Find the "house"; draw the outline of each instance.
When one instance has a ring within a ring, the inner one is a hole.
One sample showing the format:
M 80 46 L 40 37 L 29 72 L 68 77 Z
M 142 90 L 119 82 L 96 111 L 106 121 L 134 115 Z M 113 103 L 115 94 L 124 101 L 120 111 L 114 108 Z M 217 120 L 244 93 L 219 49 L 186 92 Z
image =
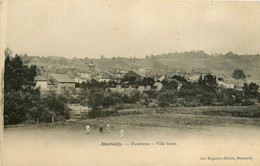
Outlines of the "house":
M 117 92 L 129 95 L 133 93 L 133 92 L 137 90 L 138 89 L 132 86 L 126 86 L 122 87 L 121 85 L 117 85 L 115 88 L 111 87 L 109 89 L 113 92 Z
M 55 70 L 57 71 L 54 73 L 59 74 L 65 74 L 71 78 L 76 78 L 74 77 L 78 75 L 78 71 L 74 68 L 60 68 Z
M 182 84 L 180 83 L 178 83 L 177 90 L 180 91 L 182 87 Z
M 144 73 L 137 71 L 135 71 L 131 70 L 127 72 L 124 76 L 125 80 L 127 78 L 136 78 L 136 80 L 142 80 L 143 78 L 144 76 L 145 78 L 145 73 Z
M 69 77 L 68 75 L 64 74 L 49 74 L 50 81 L 53 83 L 54 89 L 58 90 L 65 89 L 71 89 L 75 88 L 75 80 Z
M 147 77 L 151 77 L 152 75 L 152 69 L 150 68 L 142 68 L 138 69 L 139 72 L 144 73 L 145 73 L 146 78 Z
M 138 91 L 143 92 L 144 91 L 148 91 L 152 89 L 150 85 L 146 85 L 148 86 L 138 86 L 137 90 L 138 88 Z
M 104 82 L 102 81 L 107 82 L 111 81 L 115 82 L 119 82 L 120 81 L 120 77 L 109 71 L 104 71 L 100 73 L 99 74 L 97 77 L 97 78 L 99 82 Z
M 76 69 L 77 71 L 77 75 L 75 77 L 75 82 L 79 83 L 86 82 L 92 79 L 93 77 L 93 73 L 87 70 L 81 69 Z
M 192 76 L 191 76 L 187 79 L 191 82 L 197 82 L 199 80 L 200 76 L 201 75 L 194 75 Z
M 154 86 L 156 90 L 160 91 L 163 87 L 163 84 L 160 82 L 155 82 L 153 86 Z
M 150 72 L 151 78 L 152 76 L 155 80 L 156 81 L 163 81 L 166 77 L 166 71 L 162 70 L 158 71 L 152 70 L 151 74 Z
M 116 76 L 118 77 L 116 78 L 122 79 L 124 75 L 128 73 L 128 70 L 113 69 L 112 69 L 111 69 L 107 71 L 111 73 Z
M 42 90 L 48 90 L 48 81 L 46 77 L 39 75 L 40 76 L 36 76 L 34 79 L 35 83 L 36 83 L 36 87 L 41 89 Z
M 92 73 L 88 71 L 81 70 L 77 69 L 78 71 L 77 77 L 83 78 L 86 79 L 91 79 L 92 77 Z
M 76 119 L 79 118 L 85 118 L 87 115 L 91 110 L 91 108 L 89 107 L 84 106 L 77 104 L 68 104 L 68 106 L 70 110 L 71 119 L 72 118 Z
M 69 76 L 71 78 L 76 80 L 74 81 L 78 83 L 87 82 L 89 80 L 91 80 L 93 76 L 93 72 L 92 72 L 88 70 L 76 68 L 69 68 L 65 69 L 57 69 L 55 73 L 58 74 L 65 74 Z
M 218 85 L 221 87 L 227 88 L 230 89 L 234 89 L 235 88 L 235 84 L 233 83 L 225 83 L 227 82 L 217 80 Z

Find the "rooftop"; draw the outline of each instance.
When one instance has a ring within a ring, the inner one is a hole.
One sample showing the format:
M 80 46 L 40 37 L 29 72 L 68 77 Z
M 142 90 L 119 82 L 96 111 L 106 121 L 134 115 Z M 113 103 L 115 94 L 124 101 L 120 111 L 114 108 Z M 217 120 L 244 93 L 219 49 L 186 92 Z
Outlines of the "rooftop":
M 47 81 L 47 77 L 46 79 L 44 76 L 38 75 L 40 76 L 37 76 L 33 79 L 36 81 Z
M 75 81 L 75 80 L 70 78 L 70 77 L 65 74 L 50 74 L 51 77 L 59 82 L 61 82 L 74 83 Z

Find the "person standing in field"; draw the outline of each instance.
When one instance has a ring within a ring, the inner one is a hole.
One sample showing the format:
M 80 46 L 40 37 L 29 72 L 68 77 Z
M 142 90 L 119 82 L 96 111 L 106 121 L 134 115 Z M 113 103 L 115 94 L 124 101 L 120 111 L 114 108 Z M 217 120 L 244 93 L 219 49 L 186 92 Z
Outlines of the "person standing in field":
M 106 133 L 110 133 L 110 124 L 107 124 L 106 127 Z
M 121 138 L 124 137 L 124 130 L 122 128 L 120 131 L 120 136 Z
M 89 134 L 90 134 L 90 125 L 88 123 L 86 126 L 86 133 Z
M 102 132 L 103 134 L 103 122 L 100 122 L 99 129 L 101 134 Z

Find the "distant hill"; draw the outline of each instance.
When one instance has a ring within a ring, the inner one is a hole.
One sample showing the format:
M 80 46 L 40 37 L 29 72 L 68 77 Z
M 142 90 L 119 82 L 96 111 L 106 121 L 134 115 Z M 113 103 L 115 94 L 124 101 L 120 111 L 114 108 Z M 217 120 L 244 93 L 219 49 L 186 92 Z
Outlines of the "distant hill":
M 120 57 L 114 58 L 102 58 L 98 59 L 78 58 L 68 59 L 60 57 L 47 57 L 25 56 L 21 57 L 29 64 L 35 64 L 38 66 L 54 66 L 58 67 L 60 66 L 67 67 L 86 68 L 88 64 L 92 61 L 95 65 L 97 71 L 100 71 L 113 68 L 116 69 L 129 69 L 151 68 L 154 70 L 164 70 L 176 72 L 177 71 L 193 72 L 198 71 L 210 71 L 216 73 L 220 73 L 224 74 L 229 75 L 236 69 L 243 69 L 247 76 L 254 77 L 254 79 L 260 79 L 260 55 L 238 55 L 231 52 L 224 55 L 220 54 L 209 55 L 201 51 L 192 51 L 188 52 L 177 53 L 172 53 L 157 55 L 152 55 L 145 58 L 137 59 L 139 58 L 124 58 Z

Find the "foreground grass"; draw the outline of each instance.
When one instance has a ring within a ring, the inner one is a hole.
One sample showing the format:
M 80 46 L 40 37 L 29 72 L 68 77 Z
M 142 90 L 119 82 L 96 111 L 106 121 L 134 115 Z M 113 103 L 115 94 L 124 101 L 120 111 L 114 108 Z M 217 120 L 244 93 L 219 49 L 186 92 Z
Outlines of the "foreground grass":
M 93 119 L 85 119 L 74 121 L 65 121 L 53 123 L 44 123 L 37 125 L 28 125 L 10 126 L 6 126 L 6 128 L 20 127 L 25 128 L 56 128 L 74 130 L 83 130 L 88 122 L 93 129 L 98 129 L 100 120 L 105 124 L 109 123 L 113 129 L 118 129 L 128 127 L 133 126 L 131 127 L 150 128 L 156 127 L 159 128 L 171 128 L 187 130 L 188 129 L 199 129 L 208 127 L 221 126 L 231 127 L 233 126 L 240 127 L 244 126 L 253 127 L 260 127 L 259 107 L 231 107 L 198 107 L 186 108 L 188 107 L 180 108 L 172 108 L 161 110 L 156 110 L 157 113 L 152 113 L 152 109 L 150 112 L 144 109 L 140 110 L 134 110 L 134 112 L 142 112 L 142 114 L 137 114 L 131 115 L 131 114 L 114 117 L 110 117 Z M 257 115 L 253 119 L 251 115 Z

